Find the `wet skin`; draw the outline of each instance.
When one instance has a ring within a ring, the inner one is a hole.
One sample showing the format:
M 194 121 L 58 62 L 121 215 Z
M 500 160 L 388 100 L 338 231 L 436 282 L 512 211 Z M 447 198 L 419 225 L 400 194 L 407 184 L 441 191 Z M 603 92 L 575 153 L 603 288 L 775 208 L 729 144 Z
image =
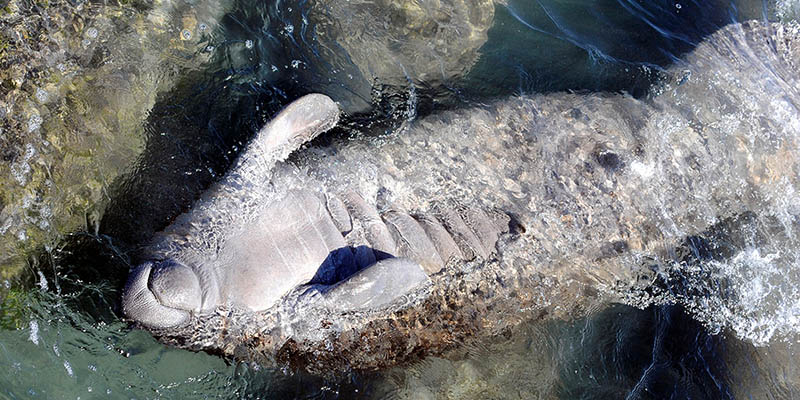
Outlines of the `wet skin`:
M 475 335 L 501 333 L 526 319 L 544 316 L 570 318 L 597 297 L 612 298 L 653 279 L 654 268 L 680 241 L 730 217 L 756 211 L 771 228 L 785 230 L 763 246 L 778 246 L 798 235 L 797 211 L 792 200 L 800 172 L 800 118 L 798 114 L 798 29 L 751 23 L 725 27 L 668 72 L 674 77 L 659 93 L 642 100 L 619 94 L 550 94 L 511 99 L 472 109 L 454 110 L 426 117 L 387 137 L 334 140 L 330 145 L 302 149 L 288 162 L 285 156 L 336 123 L 337 105 L 319 94 L 298 99 L 262 130 L 224 179 L 209 189 L 197 205 L 154 239 L 145 255 L 146 261 L 132 271 L 123 296 L 124 314 L 169 343 L 259 361 L 299 364 L 313 370 L 383 367 L 445 350 Z

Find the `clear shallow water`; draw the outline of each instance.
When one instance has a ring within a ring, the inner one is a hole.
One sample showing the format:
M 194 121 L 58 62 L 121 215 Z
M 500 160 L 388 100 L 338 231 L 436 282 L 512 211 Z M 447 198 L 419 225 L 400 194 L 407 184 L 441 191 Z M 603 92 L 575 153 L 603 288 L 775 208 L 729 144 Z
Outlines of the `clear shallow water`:
M 143 331 L 130 330 L 123 322 L 103 323 L 74 311 L 54 295 L 27 299 L 26 304 L 34 310 L 22 329 L 1 331 L 0 338 L 5 373 L 0 379 L 3 395 L 9 398 L 95 398 L 110 395 L 114 398 L 383 398 L 404 399 L 563 398 L 576 399 L 639 398 L 795 398 L 798 394 L 797 345 L 778 343 L 760 349 L 727 335 L 711 335 L 677 307 L 655 307 L 643 310 L 617 305 L 575 321 L 524 324 L 505 336 L 479 341 L 440 357 L 430 357 L 414 364 L 370 375 L 357 375 L 335 380 L 244 364 L 230 365 L 216 356 L 164 347 Z
M 376 397 L 523 398 L 659 398 L 692 394 L 699 398 L 797 397 L 798 376 L 792 335 L 758 350 L 725 331 L 713 337 L 678 308 L 655 306 L 643 311 L 617 306 L 568 323 L 531 323 L 506 337 L 487 339 L 448 355 L 378 374 L 333 380 L 243 365 L 230 365 L 216 356 L 165 348 L 143 332 L 130 330 L 117 316 L 118 291 L 128 269 L 133 249 L 188 205 L 201 189 L 223 172 L 247 137 L 284 103 L 305 92 L 328 89 L 332 95 L 375 103 L 373 111 L 360 110 L 356 101 L 339 135 L 362 134 L 364 129 L 389 129 L 401 121 L 456 104 L 469 104 L 511 94 L 571 89 L 625 91 L 638 94 L 659 81 L 659 71 L 718 27 L 733 20 L 762 15 L 762 4 L 694 3 L 683 5 L 679 16 L 673 2 L 654 2 L 642 10 L 631 2 L 513 2 L 495 7 L 495 17 L 471 72 L 461 80 L 446 72 L 423 81 L 409 76 L 371 91 L 352 77 L 359 69 L 341 60 L 323 61 L 319 44 L 306 22 L 309 10 L 304 4 L 242 2 L 218 6 L 162 3 L 159 9 L 134 10 L 130 20 L 163 21 L 165 51 L 144 52 L 143 65 L 152 56 L 156 71 L 121 79 L 132 85 L 157 81 L 151 101 L 133 127 L 118 130 L 138 136 L 142 142 L 137 161 L 124 161 L 126 174 L 99 185 L 106 194 L 101 213 L 83 228 L 91 233 L 66 236 L 59 230 L 47 242 L 51 249 L 32 253 L 25 276 L 6 288 L 0 337 L 0 362 L 9 373 L 0 377 L 0 393 L 11 398 L 90 398 L 105 395 L 142 398 L 223 397 L 372 398 Z M 113 146 L 114 142 L 100 138 L 102 146 Z M 125 49 L 109 40 L 109 49 Z M 111 56 L 113 62 L 133 62 Z

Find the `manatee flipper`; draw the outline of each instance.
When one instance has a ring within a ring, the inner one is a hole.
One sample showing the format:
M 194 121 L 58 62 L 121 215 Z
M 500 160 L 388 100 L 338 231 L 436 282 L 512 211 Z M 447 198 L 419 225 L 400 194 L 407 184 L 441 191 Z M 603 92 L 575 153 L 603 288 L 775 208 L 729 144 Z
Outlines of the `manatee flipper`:
M 402 296 L 411 292 L 422 285 L 426 284 L 431 280 L 420 265 L 411 259 L 399 257 L 384 259 L 360 271 L 349 278 L 333 286 L 323 293 L 323 300 L 329 308 L 338 311 L 347 311 L 354 310 L 365 311 L 383 308 Z
M 235 172 L 241 175 L 256 175 L 264 172 L 260 168 L 271 168 L 275 163 L 286 159 L 290 153 L 296 150 L 320 134 L 332 128 L 338 122 L 339 114 L 338 106 L 327 96 L 319 94 L 309 94 L 298 99 L 291 103 L 274 117 L 270 122 L 261 129 L 245 151 L 241 154 Z

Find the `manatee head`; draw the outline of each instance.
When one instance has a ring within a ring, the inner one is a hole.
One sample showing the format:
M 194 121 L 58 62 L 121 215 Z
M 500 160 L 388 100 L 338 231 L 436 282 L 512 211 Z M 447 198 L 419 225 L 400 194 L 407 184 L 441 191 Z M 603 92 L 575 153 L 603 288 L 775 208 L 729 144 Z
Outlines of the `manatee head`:
M 125 316 L 148 328 L 161 329 L 182 325 L 191 319 L 191 315 L 211 310 L 223 303 L 258 311 L 270 306 L 281 293 L 274 292 L 307 277 L 310 269 L 319 267 L 318 256 L 326 247 L 309 256 L 303 242 L 282 244 L 279 248 L 270 245 L 274 240 L 306 234 L 292 229 L 301 227 L 313 233 L 321 228 L 313 221 L 305 222 L 312 215 L 321 216 L 323 207 L 313 201 L 301 201 L 307 197 L 290 197 L 276 203 L 269 186 L 273 166 L 301 146 L 337 124 L 340 109 L 328 96 L 310 93 L 292 102 L 259 131 L 226 176 L 207 190 L 189 211 L 177 217 L 174 222 L 154 239 L 143 256 L 147 260 L 131 271 L 123 293 L 122 306 Z M 291 246 L 298 250 L 294 253 L 287 251 Z M 286 214 L 290 208 L 294 210 L 293 215 Z

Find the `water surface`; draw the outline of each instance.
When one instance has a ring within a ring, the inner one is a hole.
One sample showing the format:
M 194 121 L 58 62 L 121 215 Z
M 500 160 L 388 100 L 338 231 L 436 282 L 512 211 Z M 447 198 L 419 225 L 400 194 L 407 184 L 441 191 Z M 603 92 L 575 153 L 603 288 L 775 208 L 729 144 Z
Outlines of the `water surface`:
M 570 321 L 530 322 L 503 336 L 470 343 L 450 353 L 378 373 L 331 378 L 237 362 L 163 346 L 145 332 L 131 329 L 119 316 L 119 293 L 137 247 L 184 210 L 209 183 L 223 174 L 247 139 L 279 108 L 305 92 L 324 91 L 344 103 L 346 117 L 333 135 L 380 135 L 409 120 L 450 107 L 466 107 L 510 95 L 567 90 L 624 92 L 640 97 L 661 83 L 663 70 L 721 26 L 735 21 L 789 14 L 793 8 L 755 1 L 725 2 L 543 0 L 496 3 L 484 43 L 476 47 L 471 67 L 464 71 L 443 59 L 439 73 L 419 69 L 416 76 L 393 64 L 380 71 L 405 73 L 372 81 L 341 46 L 332 45 L 314 29 L 313 6 L 310 2 L 241 2 L 169 2 L 116 5 L 70 2 L 27 8 L 28 20 L 40 21 L 66 14 L 78 26 L 62 34 L 30 23 L 28 28 L 64 39 L 47 50 L 28 54 L 43 59 L 44 78 L 29 73 L 13 90 L 15 105 L 0 104 L 9 181 L 3 190 L 3 233 L 7 251 L 0 321 L 0 397 L 13 398 L 405 398 L 793 398 L 798 396 L 797 325 L 789 321 L 783 334 L 758 339 L 723 323 L 711 328 L 679 305 L 652 305 L 642 311 L 628 306 L 599 304 L 589 314 Z M 750 281 L 763 269 L 766 284 L 757 295 L 789 297 L 780 313 L 797 316 L 795 283 L 780 284 L 786 271 L 769 271 L 769 262 L 755 255 L 723 265 L 733 278 Z M 756 313 L 747 323 L 780 324 L 771 313 Z M 364 44 L 367 54 L 384 50 Z

